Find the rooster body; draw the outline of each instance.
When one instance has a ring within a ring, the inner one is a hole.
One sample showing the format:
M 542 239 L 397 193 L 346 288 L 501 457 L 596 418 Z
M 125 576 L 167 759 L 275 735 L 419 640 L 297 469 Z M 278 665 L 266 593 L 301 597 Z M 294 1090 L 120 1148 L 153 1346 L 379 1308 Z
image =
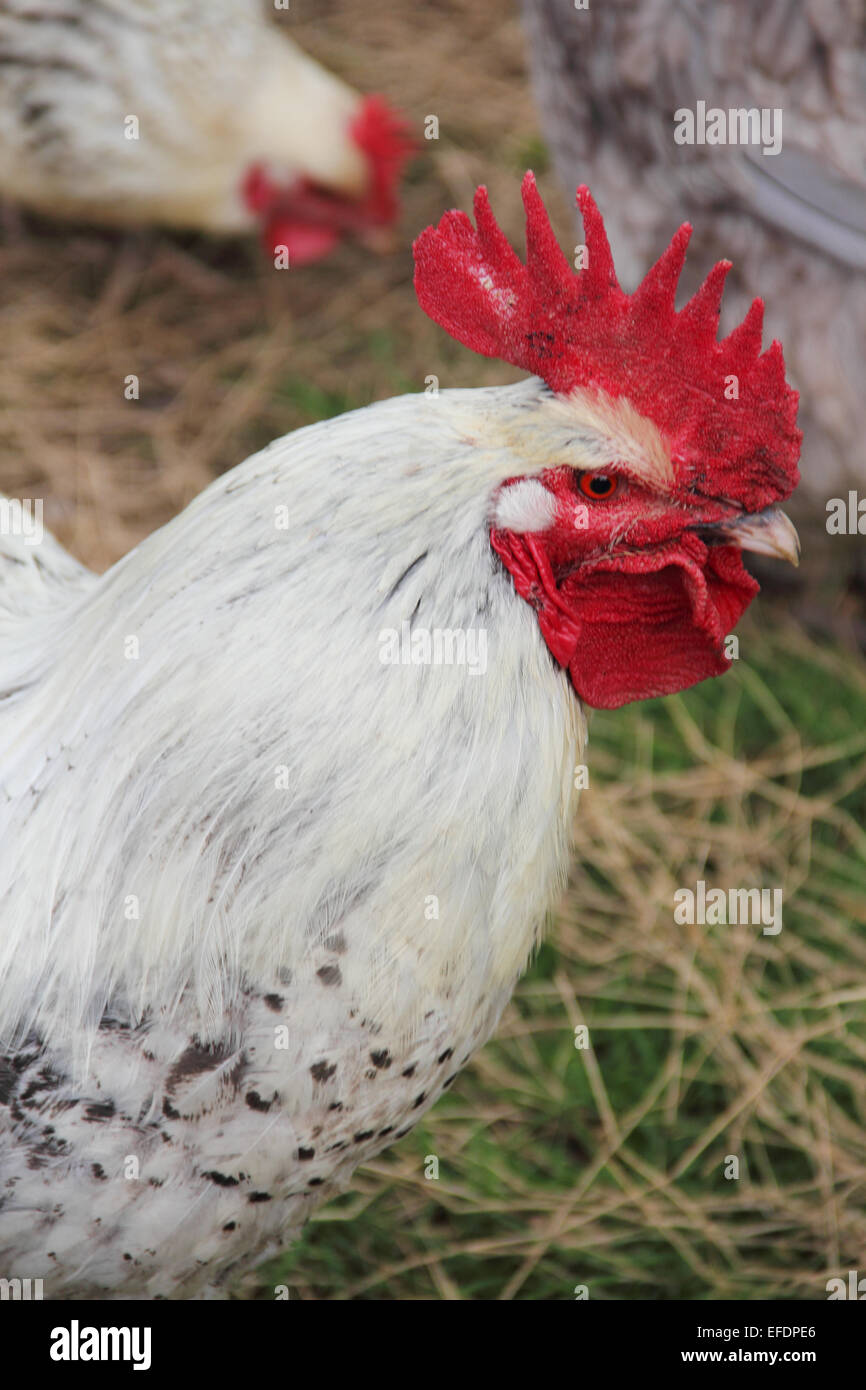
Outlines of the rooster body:
M 6 1264 L 44 1279 L 48 1297 L 224 1294 L 240 1267 L 288 1240 L 316 1204 L 423 1114 L 492 1031 L 564 882 L 585 732 L 584 704 L 607 707 L 680 689 L 728 668 L 723 639 L 758 590 L 739 559 L 745 547 L 795 558 L 793 530 L 775 505 L 796 483 L 796 409 L 778 343 L 762 353 L 759 304 L 727 341 L 714 342 L 723 266 L 679 316 L 672 302 L 688 239 L 685 227 L 633 297 L 616 285 L 598 209 L 581 189 L 591 266 L 576 277 L 555 242 L 531 175 L 525 179 L 529 258 L 524 267 L 496 225 L 482 189 L 476 199 L 477 228 L 455 211 L 415 243 L 420 304 L 465 344 L 538 371 L 516 386 L 401 397 L 297 432 L 227 474 L 101 578 L 84 571 L 49 538 L 0 536 L 0 1235 Z M 484 634 L 485 663 L 429 659 L 435 633 Z M 722 391 L 732 369 L 741 384 L 735 400 Z M 654 352 L 667 345 L 661 388 Z
M 398 399 L 297 432 L 216 481 L 190 508 L 99 580 L 57 552 L 55 568 L 35 570 L 36 549 L 10 539 L 0 574 L 0 745 L 5 749 L 0 817 L 3 974 L 0 1016 L 24 1041 L 6 1060 L 3 1092 L 13 1123 L 0 1141 L 0 1169 L 11 1183 L 0 1220 L 13 1268 L 38 1268 L 55 1297 L 96 1289 L 186 1295 L 290 1231 L 364 1159 L 423 1114 L 466 1058 L 490 1035 L 566 873 L 574 776 L 583 741 L 583 713 L 486 540 L 488 497 L 502 467 L 494 436 L 535 404 L 539 385 Z M 383 665 L 378 636 L 413 617 L 428 628 L 486 629 L 490 664 L 485 677 L 456 666 Z M 291 529 L 275 529 L 276 504 L 289 505 Z M 127 1157 L 138 1157 L 139 1178 L 122 1180 Z M 130 636 L 139 639 L 139 659 L 124 657 Z
M 242 233 L 259 227 L 263 213 L 291 217 L 287 238 L 293 250 L 291 228 L 303 224 L 308 236 L 294 238 L 302 260 L 315 228 L 324 247 L 324 229 L 389 221 L 394 211 L 390 195 L 373 200 L 369 195 L 381 148 L 389 146 L 388 123 L 382 112 L 375 148 L 367 150 L 352 130 L 364 122 L 365 102 L 343 82 L 310 59 L 249 0 L 216 0 L 203 6 L 187 0 L 146 0 L 131 7 L 122 0 L 52 0 L 0 0 L 0 193 L 45 214 L 118 225 L 155 223 L 216 233 Z M 320 195 L 311 209 L 310 190 Z M 398 141 L 390 152 L 400 161 Z

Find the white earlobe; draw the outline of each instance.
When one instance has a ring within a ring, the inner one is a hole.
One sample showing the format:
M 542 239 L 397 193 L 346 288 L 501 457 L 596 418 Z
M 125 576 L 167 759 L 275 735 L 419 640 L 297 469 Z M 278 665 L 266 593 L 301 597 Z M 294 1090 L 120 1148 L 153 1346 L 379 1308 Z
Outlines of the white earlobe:
M 539 482 L 532 479 L 524 479 L 502 489 L 496 500 L 493 521 L 497 529 L 521 533 L 547 530 L 554 522 L 556 514 L 556 498 Z

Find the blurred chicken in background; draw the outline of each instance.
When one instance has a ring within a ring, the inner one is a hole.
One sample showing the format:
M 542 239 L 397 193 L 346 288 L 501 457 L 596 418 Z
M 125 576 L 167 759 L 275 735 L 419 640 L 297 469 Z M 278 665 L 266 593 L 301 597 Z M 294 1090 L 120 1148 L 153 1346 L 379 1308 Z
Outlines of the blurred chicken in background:
M 824 531 L 826 500 L 851 486 L 866 497 L 866 108 L 866 9 L 862 0 L 727 0 L 609 0 L 578 10 L 572 0 L 522 0 L 532 47 L 533 77 L 558 172 L 567 190 L 589 180 L 606 211 L 609 236 L 624 287 L 636 284 L 651 263 L 657 247 L 684 218 L 697 228 L 680 292 L 691 293 L 698 269 L 724 255 L 734 261 L 721 318 L 721 332 L 729 332 L 760 288 L 768 305 L 767 332 L 784 341 L 790 375 L 801 393 L 801 421 L 804 431 L 802 490 L 817 530 Z M 725 134 L 730 109 L 757 109 L 765 124 L 755 143 L 703 143 L 712 107 L 725 111 L 715 133 Z M 694 114 L 694 143 L 676 143 L 689 132 L 684 110 Z
M 403 125 L 379 97 L 362 97 L 308 57 L 270 21 L 256 0 L 137 0 L 0 0 L 0 195 L 48 215 L 117 225 L 156 224 L 236 235 L 259 229 L 268 249 L 286 245 L 293 266 L 317 260 L 348 233 L 373 241 L 397 215 L 396 186 L 409 149 Z

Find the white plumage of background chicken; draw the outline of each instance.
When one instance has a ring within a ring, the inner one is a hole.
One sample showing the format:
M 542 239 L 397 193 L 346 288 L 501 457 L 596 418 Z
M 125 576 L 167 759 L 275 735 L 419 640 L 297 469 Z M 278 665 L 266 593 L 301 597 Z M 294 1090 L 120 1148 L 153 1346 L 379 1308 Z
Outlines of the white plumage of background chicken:
M 285 245 L 295 267 L 325 254 L 345 232 L 372 238 L 397 215 L 395 187 L 408 147 L 403 127 L 379 97 L 362 97 L 306 55 L 269 20 L 257 0 L 141 0 L 0 0 L 0 195 L 48 215 L 116 225 L 158 224 L 227 235 L 260 230 L 268 248 Z
M 0 1245 L 6 1264 L 44 1278 L 46 1297 L 224 1294 L 240 1271 L 293 1235 L 317 1202 L 347 1182 L 354 1168 L 418 1120 L 493 1030 L 565 879 L 587 705 L 608 707 L 682 688 L 728 668 L 723 639 L 758 589 L 741 564 L 742 547 L 796 559 L 794 532 L 776 505 L 795 487 L 799 436 L 778 343 L 762 353 L 760 303 L 730 338 L 715 342 L 724 264 L 679 315 L 672 305 L 689 235 L 684 227 L 634 296 L 619 290 L 598 209 L 581 189 L 589 265 L 575 274 L 557 246 L 531 175 L 526 177 L 527 265 L 509 248 L 480 189 L 475 222 L 454 211 L 415 244 L 420 304 L 465 345 L 538 373 L 513 386 L 403 396 L 297 431 L 217 480 L 192 505 L 99 578 L 81 568 L 49 538 L 0 535 L 0 1020 L 4 1052 L 0 1068 Z M 484 662 L 429 661 L 431 639 L 441 632 L 485 635 Z

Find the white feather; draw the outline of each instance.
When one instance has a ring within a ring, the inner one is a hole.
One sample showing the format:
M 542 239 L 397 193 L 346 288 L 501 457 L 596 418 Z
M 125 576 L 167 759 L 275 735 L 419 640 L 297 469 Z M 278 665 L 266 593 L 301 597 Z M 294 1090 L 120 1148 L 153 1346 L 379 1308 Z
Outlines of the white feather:
M 4 1212 L 67 1205 L 69 1217 L 40 1234 L 24 1219 L 10 1248 L 29 1270 L 39 1250 L 76 1242 L 96 1211 L 121 1234 L 93 1244 L 85 1273 L 60 1260 L 59 1286 L 152 1292 L 198 1287 L 240 1256 L 263 1250 L 368 1155 L 436 1098 L 450 1072 L 489 1036 L 564 880 L 585 725 L 581 707 L 488 543 L 490 502 L 503 479 L 558 459 L 579 462 L 570 430 L 537 380 L 516 387 L 394 399 L 283 438 L 214 483 L 187 510 L 97 580 L 72 564 L 62 602 L 54 582 L 13 621 L 17 563 L 0 570 L 7 594 L 0 662 L 0 1018 L 7 1047 L 35 1047 L 33 1066 L 64 1078 L 57 1096 L 76 1103 L 54 1115 L 51 1142 L 66 1141 L 69 1155 L 52 1159 L 53 1182 L 26 1166 L 20 1131 L 5 1135 L 18 1198 Z M 486 631 L 487 671 L 480 677 L 459 666 L 382 665 L 378 634 L 400 625 Z M 220 1060 L 174 1086 L 185 1055 L 211 1042 Z M 81 1120 L 82 1097 L 109 1097 L 116 1114 L 99 1129 Z M 121 1175 L 130 1152 L 159 1183 L 146 1198 Z M 195 1214 L 178 1226 L 177 1184 L 184 1185 Z M 251 1187 L 282 1199 L 251 1207 Z M 94 1162 L 115 1180 L 95 1184 L 88 1173 Z M 215 1186 L 207 1171 L 232 1174 L 234 1186 Z M 335 1070 L 324 1082 L 312 1072 L 322 1060 Z M 288 508 L 289 528 L 277 528 L 277 507 Z M 534 421 L 539 457 L 527 457 Z
M 552 524 L 556 515 L 556 500 L 540 481 L 532 479 L 522 479 L 511 485 L 503 488 L 496 500 L 494 518 L 496 527 L 519 534 L 547 530 Z

